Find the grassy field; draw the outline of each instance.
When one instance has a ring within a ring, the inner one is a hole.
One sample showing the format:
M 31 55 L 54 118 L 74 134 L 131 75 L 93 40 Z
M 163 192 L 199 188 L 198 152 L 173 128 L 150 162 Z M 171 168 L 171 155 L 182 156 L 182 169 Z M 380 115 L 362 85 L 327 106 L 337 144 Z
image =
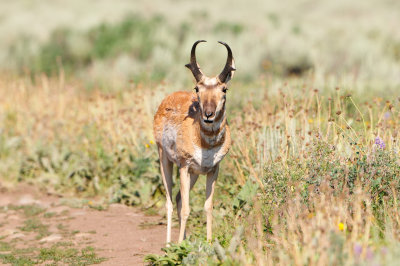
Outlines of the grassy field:
M 400 146 L 399 141 L 400 119 L 400 7 L 397 1 L 327 1 L 265 2 L 239 3 L 234 8 L 230 1 L 207 1 L 200 7 L 189 1 L 158 1 L 154 3 L 117 1 L 112 7 L 105 1 L 79 3 L 75 0 L 63 9 L 57 1 L 17 1 L 12 4 L 0 3 L 0 30 L 7 38 L 0 45 L 0 182 L 6 184 L 26 182 L 66 195 L 101 198 L 105 203 L 116 202 L 139 206 L 149 213 L 164 213 L 165 196 L 160 176 L 157 152 L 152 133 L 152 119 L 158 105 L 168 93 L 178 90 L 192 90 L 191 73 L 183 67 L 188 61 L 191 44 L 198 39 L 210 40 L 198 48 L 198 60 L 207 73 L 219 73 L 225 61 L 225 50 L 214 41 L 222 39 L 232 46 L 238 69 L 227 96 L 228 117 L 232 133 L 233 147 L 223 162 L 216 188 L 214 234 L 215 242 L 205 242 L 205 218 L 203 211 L 205 180 L 201 178 L 191 194 L 191 215 L 188 222 L 190 237 L 182 244 L 167 248 L 164 256 L 148 255 L 148 261 L 157 264 L 312 265 L 396 265 L 400 258 Z M 34 22 L 28 10 L 33 10 L 39 20 Z

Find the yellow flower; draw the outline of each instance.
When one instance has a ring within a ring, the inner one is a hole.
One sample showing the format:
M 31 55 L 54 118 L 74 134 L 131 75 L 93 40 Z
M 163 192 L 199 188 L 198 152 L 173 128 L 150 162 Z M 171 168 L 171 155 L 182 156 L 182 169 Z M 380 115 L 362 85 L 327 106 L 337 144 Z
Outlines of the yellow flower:
M 309 120 L 308 118 L 308 123 L 311 123 L 309 124 L 313 123 L 314 120 L 310 118 Z
M 149 148 L 149 144 L 145 144 L 145 147 L 148 148 Z
M 338 227 L 339 230 L 342 231 L 344 230 L 344 224 L 341 222 L 339 222 Z
M 93 206 L 93 202 L 91 201 L 89 201 L 88 204 L 89 205 L 91 206 L 92 204 Z
M 154 144 L 154 141 L 152 140 L 150 140 L 150 144 Z

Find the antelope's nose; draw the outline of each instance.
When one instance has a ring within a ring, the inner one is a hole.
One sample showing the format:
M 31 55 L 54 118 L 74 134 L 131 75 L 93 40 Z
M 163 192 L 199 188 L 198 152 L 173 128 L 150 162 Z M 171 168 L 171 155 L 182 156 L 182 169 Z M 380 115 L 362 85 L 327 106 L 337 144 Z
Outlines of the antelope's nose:
M 205 111 L 205 116 L 208 118 L 213 116 L 214 114 L 214 112 L 210 111 Z

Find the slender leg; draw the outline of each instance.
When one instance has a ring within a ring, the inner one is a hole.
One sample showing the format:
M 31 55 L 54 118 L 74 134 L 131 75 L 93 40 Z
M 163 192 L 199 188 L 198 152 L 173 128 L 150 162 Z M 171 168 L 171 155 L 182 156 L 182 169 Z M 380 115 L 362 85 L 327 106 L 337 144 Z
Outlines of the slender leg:
M 178 241 L 179 243 L 183 241 L 185 232 L 186 224 L 188 217 L 190 213 L 189 199 L 190 185 L 190 176 L 188 172 L 188 166 L 184 166 L 179 169 L 180 173 L 180 187 L 182 206 L 180 213 L 180 230 L 179 237 Z
M 181 192 L 179 191 L 176 197 L 176 201 L 178 214 L 179 222 L 180 224 L 181 214 L 182 203 L 181 196 Z M 190 190 L 192 189 L 195 184 L 197 180 L 199 175 L 195 174 L 190 174 Z M 186 239 L 186 231 L 185 229 L 184 235 L 184 239 Z
M 163 182 L 166 192 L 166 199 L 167 221 L 167 237 L 166 241 L 168 247 L 171 240 L 171 236 L 172 216 L 173 209 L 172 196 L 172 187 L 173 183 L 172 176 L 173 165 L 172 163 L 163 152 L 162 148 L 159 147 L 160 167 Z
M 215 183 L 218 176 L 219 169 L 219 165 L 217 165 L 214 169 L 214 170 L 207 174 L 206 189 L 206 199 L 204 207 L 204 209 L 206 213 L 207 221 L 207 241 L 211 241 L 212 235 L 212 223 L 213 215 L 212 217 L 213 205 L 213 198 Z

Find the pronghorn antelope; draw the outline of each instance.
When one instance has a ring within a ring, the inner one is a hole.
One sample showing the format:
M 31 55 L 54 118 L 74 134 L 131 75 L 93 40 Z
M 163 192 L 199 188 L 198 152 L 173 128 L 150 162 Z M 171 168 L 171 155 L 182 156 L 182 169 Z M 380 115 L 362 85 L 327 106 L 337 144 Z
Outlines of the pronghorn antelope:
M 194 43 L 191 50 L 190 63 L 185 66 L 192 72 L 196 81 L 195 92 L 176 92 L 166 97 L 159 106 L 154 118 L 154 133 L 159 153 L 161 173 L 166 192 L 167 226 L 167 246 L 171 241 L 171 224 L 173 208 L 172 199 L 172 182 L 173 162 L 178 166 L 180 177 L 180 191 L 176 197 L 177 207 L 180 224 L 179 243 L 185 238 L 185 227 L 190 212 L 189 199 L 189 192 L 196 182 L 199 174 L 207 175 L 206 186 L 206 198 L 204 208 L 207 218 L 207 240 L 211 241 L 212 231 L 212 212 L 213 206 L 212 202 L 215 184 L 218 174 L 220 162 L 227 153 L 231 144 L 230 132 L 227 123 L 225 107 L 227 84 L 233 76 L 235 69 L 234 61 L 230 47 L 225 42 L 218 42 L 226 47 L 228 54 L 226 64 L 223 70 L 218 76 L 210 78 L 204 75 L 196 61 L 196 47 L 198 43 L 206 41 L 201 40 Z

